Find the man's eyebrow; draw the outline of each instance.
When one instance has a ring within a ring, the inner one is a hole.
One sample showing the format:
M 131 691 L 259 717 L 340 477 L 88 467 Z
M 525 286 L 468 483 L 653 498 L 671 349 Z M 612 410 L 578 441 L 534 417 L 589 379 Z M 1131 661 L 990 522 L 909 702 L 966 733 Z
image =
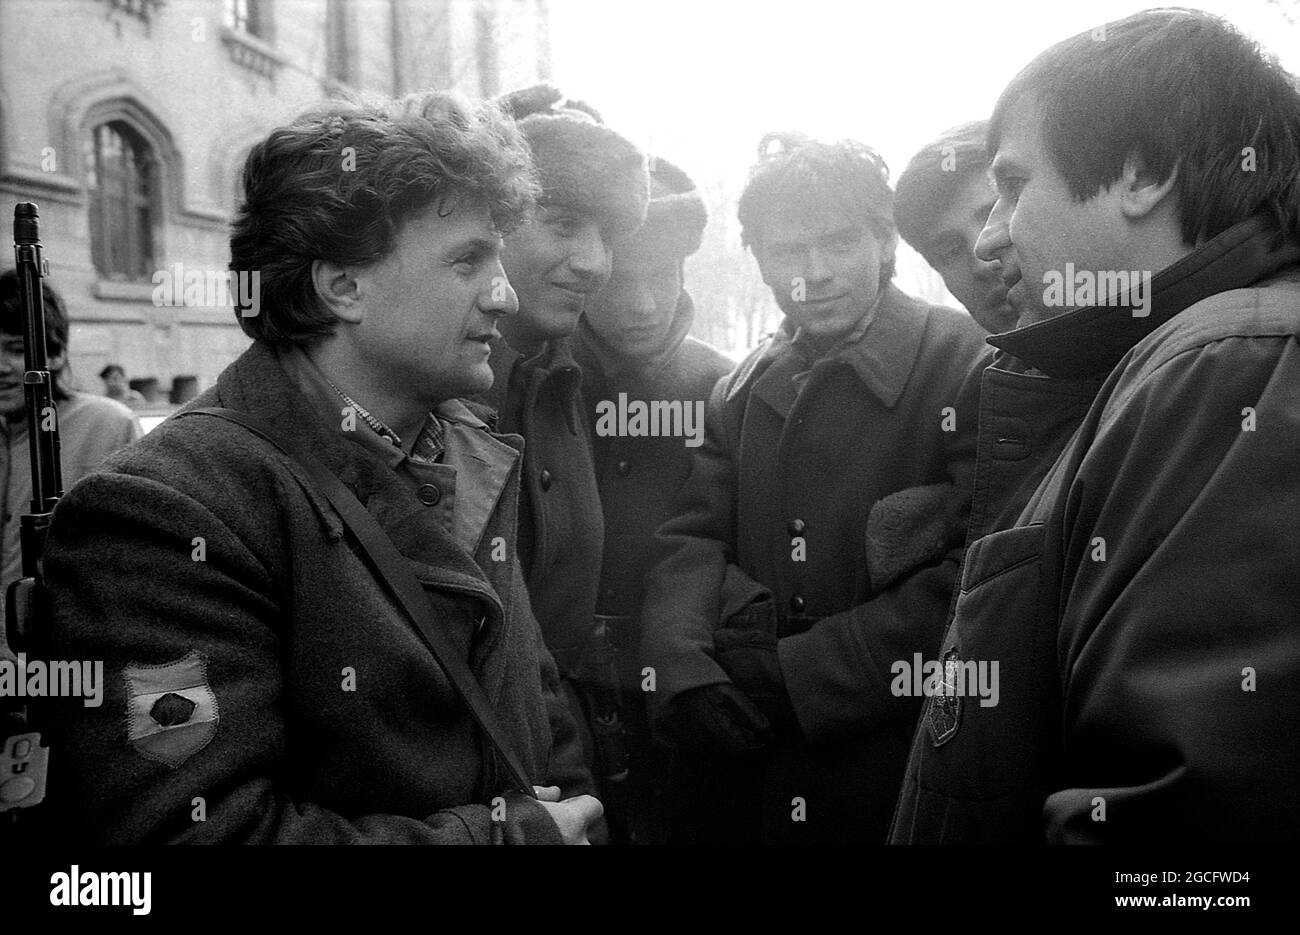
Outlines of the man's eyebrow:
M 856 224 L 847 224 L 814 236 L 811 241 L 818 244 L 823 244 L 851 237 L 861 237 L 867 230 L 866 225 Z
M 472 236 L 463 240 L 455 242 L 446 250 L 446 254 L 458 256 L 468 252 L 489 251 L 501 248 L 501 241 L 500 237 Z

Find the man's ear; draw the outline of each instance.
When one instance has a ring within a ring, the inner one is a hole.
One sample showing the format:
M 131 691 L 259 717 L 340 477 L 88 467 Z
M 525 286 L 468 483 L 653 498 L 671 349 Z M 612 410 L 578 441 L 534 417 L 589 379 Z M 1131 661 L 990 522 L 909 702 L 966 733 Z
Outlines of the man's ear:
M 364 316 L 360 292 L 353 268 L 322 260 L 315 260 L 312 265 L 312 277 L 314 289 L 318 299 L 327 310 L 342 322 L 359 324 Z
M 1120 210 L 1128 220 L 1139 220 L 1151 214 L 1170 193 L 1178 178 L 1179 164 L 1175 163 L 1164 180 L 1160 180 L 1147 170 L 1141 159 L 1135 154 L 1130 154 L 1125 163 L 1122 177 L 1117 184 L 1121 186 Z
M 66 363 L 66 350 L 62 350 L 57 353 L 48 355 L 47 358 L 47 365 L 46 369 L 52 372 L 56 372 L 61 371 Z

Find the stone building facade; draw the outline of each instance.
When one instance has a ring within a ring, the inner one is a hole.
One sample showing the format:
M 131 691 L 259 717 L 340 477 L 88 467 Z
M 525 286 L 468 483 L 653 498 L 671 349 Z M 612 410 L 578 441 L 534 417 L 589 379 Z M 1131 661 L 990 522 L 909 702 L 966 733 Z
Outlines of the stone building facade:
M 314 101 L 341 93 L 368 91 L 394 95 L 436 87 L 483 97 L 550 77 L 547 0 L 4 0 L 0 9 L 0 203 L 8 220 L 17 201 L 38 202 L 51 283 L 66 297 L 71 318 L 71 384 L 99 392 L 98 373 L 107 362 L 122 364 L 130 377 L 155 379 L 164 402 L 174 382 L 202 390 L 248 344 L 229 305 L 206 307 L 212 291 L 183 305 L 155 305 L 155 286 L 161 272 L 199 273 L 214 281 L 228 263 L 228 223 L 234 213 L 243 159 L 251 145 Z

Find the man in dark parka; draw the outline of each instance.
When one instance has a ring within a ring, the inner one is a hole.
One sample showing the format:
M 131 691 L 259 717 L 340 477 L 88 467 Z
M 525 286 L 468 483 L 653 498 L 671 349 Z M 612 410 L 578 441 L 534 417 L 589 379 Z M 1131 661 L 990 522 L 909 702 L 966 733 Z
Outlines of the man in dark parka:
M 698 782 L 682 795 L 696 807 L 696 839 L 776 842 L 883 841 L 920 699 L 891 695 L 889 669 L 896 660 L 935 653 L 952 588 L 966 515 L 976 414 L 967 375 L 983 348 L 983 330 L 964 313 L 920 303 L 892 286 L 894 231 L 885 166 L 869 148 L 850 141 L 832 145 L 776 134 L 766 139 L 739 208 L 744 236 L 786 317 L 781 329 L 717 386 L 710 401 L 706 436 L 672 518 L 659 532 L 663 557 L 646 580 L 644 655 L 658 682 L 650 700 L 655 717 L 684 753 L 698 756 Z
M 605 522 L 604 554 L 596 608 L 614 649 L 630 771 L 625 798 L 629 839 L 636 843 L 659 843 L 665 839 L 661 806 L 664 769 L 661 753 L 652 746 L 646 711 L 640 621 L 644 577 L 654 558 L 654 531 L 671 516 L 672 503 L 690 471 L 692 455 L 703 439 L 705 404 L 717 380 L 732 368 L 733 362 L 711 346 L 687 334 L 695 317 L 692 300 L 684 285 L 684 260 L 698 249 L 707 218 L 705 205 L 688 174 L 663 158 L 651 159 L 651 195 L 645 224 L 632 239 L 614 248 L 611 278 L 584 313 L 575 341 L 575 355 L 582 368 L 585 418 L 593 430 L 595 471 Z M 618 425 L 618 412 L 651 412 L 654 403 L 680 406 L 679 422 Z M 661 429 L 681 429 L 681 434 L 646 434 Z M 606 800 L 607 812 L 618 806 Z
M 478 679 L 538 797 L 516 793 L 441 666 L 357 549 L 339 517 L 298 465 L 244 427 L 205 415 L 177 415 L 68 492 L 55 512 L 44 563 L 53 604 L 52 657 L 104 660 L 107 689 L 100 708 L 63 701 L 52 712 L 55 768 L 48 804 L 70 837 L 97 842 L 334 843 L 582 843 L 599 813 L 553 662 L 542 643 L 513 554 L 497 551 L 515 530 L 520 440 L 495 434 L 456 396 L 484 391 L 492 378 L 487 356 L 497 320 L 515 309 L 514 293 L 501 289 L 500 230 L 519 220 L 534 197 L 526 150 L 507 119 L 444 94 L 404 103 L 326 104 L 255 145 L 244 170 L 245 201 L 232 234 L 232 270 L 260 272 L 260 309 L 239 321 L 255 341 L 190 407 L 219 406 L 244 411 L 310 451 L 351 490 L 409 562 L 438 621 Z M 344 169 L 339 153 L 353 151 L 356 165 Z
M 999 663 L 999 703 L 987 706 L 957 690 L 931 696 L 916 734 L 891 838 L 897 843 L 1293 843 L 1300 834 L 1300 723 L 1293 691 L 1300 674 L 1300 535 L 1300 470 L 1300 97 L 1292 77 L 1224 21 L 1196 10 L 1152 10 L 1071 37 L 1037 57 L 1006 88 L 992 116 L 988 149 L 999 195 L 975 248 L 983 261 L 999 260 L 1020 327 L 989 341 L 1006 352 L 985 372 L 970 546 L 941 658 L 952 675 Z M 1030 438 L 1047 436 L 1058 454 L 1017 477 L 1005 468 Z M 1044 420 L 1067 396 L 1075 420 Z

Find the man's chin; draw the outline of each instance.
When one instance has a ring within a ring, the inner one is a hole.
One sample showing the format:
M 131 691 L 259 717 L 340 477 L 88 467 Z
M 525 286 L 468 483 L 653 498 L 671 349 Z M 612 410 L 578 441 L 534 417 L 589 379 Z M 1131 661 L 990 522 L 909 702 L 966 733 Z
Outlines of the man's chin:
M 1014 330 L 1019 326 L 1019 312 L 1007 302 L 997 307 L 983 310 L 977 315 L 973 315 L 981 326 L 991 334 L 999 334 Z
M 582 310 L 580 306 L 576 309 L 547 309 L 543 314 L 530 317 L 527 323 L 529 331 L 544 340 L 552 340 L 569 336 L 575 332 L 581 319 Z
M 471 372 L 461 381 L 461 385 L 453 395 L 457 397 L 471 397 L 487 393 L 491 388 L 494 382 L 494 375 L 489 364 L 485 363 Z

